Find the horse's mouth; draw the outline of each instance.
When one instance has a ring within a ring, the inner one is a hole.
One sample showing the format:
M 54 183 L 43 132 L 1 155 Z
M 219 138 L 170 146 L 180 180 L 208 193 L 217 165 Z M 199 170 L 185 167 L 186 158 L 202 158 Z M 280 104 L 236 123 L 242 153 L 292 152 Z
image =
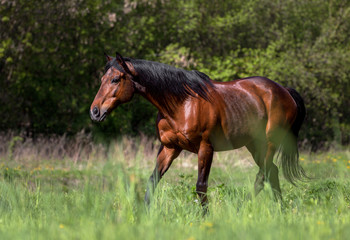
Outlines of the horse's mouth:
M 104 120 L 107 116 L 107 111 L 105 111 L 101 116 L 98 121 L 100 122 L 104 121 Z

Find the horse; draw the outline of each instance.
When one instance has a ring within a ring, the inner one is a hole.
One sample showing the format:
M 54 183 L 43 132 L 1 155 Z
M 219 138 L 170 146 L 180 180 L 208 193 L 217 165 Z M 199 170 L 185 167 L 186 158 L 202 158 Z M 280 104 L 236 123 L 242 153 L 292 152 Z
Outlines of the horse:
M 207 193 L 208 181 L 214 152 L 240 148 L 245 146 L 251 154 L 259 168 L 254 186 L 256 196 L 263 188 L 265 182 L 270 183 L 275 197 L 278 201 L 282 199 L 278 173 L 278 168 L 273 161 L 274 155 L 278 153 L 285 178 L 293 184 L 307 176 L 299 163 L 299 155 L 297 141 L 299 131 L 306 115 L 306 111 L 303 99 L 297 91 L 291 88 L 287 88 L 265 77 L 258 76 L 239 79 L 227 82 L 220 82 L 212 80 L 204 73 L 194 70 L 190 71 L 157 62 L 123 57 L 117 52 L 115 58 L 105 54 L 106 60 L 105 73 L 101 79 L 101 85 L 90 107 L 90 116 L 93 121 L 102 122 L 109 113 L 119 105 L 130 101 L 134 94 L 140 94 L 158 109 L 156 124 L 157 136 L 161 144 L 157 156 L 155 167 L 149 179 L 144 202 L 149 205 L 151 197 L 158 183 L 182 150 L 186 150 L 198 154 L 198 176 L 196 186 L 196 191 L 203 207 L 208 205 Z

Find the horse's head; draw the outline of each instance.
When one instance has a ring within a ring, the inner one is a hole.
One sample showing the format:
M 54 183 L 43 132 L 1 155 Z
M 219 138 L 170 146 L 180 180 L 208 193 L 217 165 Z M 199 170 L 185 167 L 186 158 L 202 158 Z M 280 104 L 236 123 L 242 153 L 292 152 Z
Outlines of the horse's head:
M 103 121 L 108 114 L 119 105 L 123 103 L 127 102 L 131 100 L 134 94 L 135 88 L 133 78 L 137 75 L 132 65 L 128 62 L 126 63 L 121 55 L 117 53 L 115 58 L 106 55 L 107 60 L 107 64 L 106 66 L 107 70 L 101 80 L 101 85 L 90 108 L 90 116 L 92 120 L 97 121 Z

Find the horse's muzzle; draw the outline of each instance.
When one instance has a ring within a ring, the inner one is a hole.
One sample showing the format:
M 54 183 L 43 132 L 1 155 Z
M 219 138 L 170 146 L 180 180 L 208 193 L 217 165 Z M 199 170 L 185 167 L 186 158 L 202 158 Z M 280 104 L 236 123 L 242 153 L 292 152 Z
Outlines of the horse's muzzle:
M 101 114 L 100 110 L 95 106 L 91 111 L 90 109 L 90 118 L 94 121 L 101 122 L 105 119 L 107 115 L 107 111 L 105 111 Z

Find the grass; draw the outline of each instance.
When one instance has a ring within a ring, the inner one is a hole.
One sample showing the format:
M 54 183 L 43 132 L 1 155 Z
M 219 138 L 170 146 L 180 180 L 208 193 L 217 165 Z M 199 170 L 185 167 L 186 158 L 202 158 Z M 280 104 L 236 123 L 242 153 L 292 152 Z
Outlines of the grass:
M 152 148 L 153 141 L 124 139 L 106 148 L 87 145 L 81 146 L 70 144 L 80 150 L 79 158 L 74 151 L 69 155 L 62 146 L 61 156 L 52 154 L 51 148 L 59 147 L 57 142 L 39 145 L 47 149 L 40 155 L 36 145 L 23 142 L 12 144 L 10 150 L 3 146 L 3 150 L 0 156 L 0 239 L 7 239 L 193 239 L 346 239 L 350 234 L 350 151 L 341 151 L 313 154 L 301 154 L 301 161 L 307 173 L 315 178 L 297 187 L 293 186 L 280 177 L 284 200 L 282 207 L 274 201 L 268 184 L 262 193 L 254 197 L 253 186 L 257 169 L 247 152 L 243 150 L 216 154 L 214 160 L 209 182 L 209 213 L 204 217 L 195 193 L 196 171 L 196 155 L 182 154 L 174 163 L 157 188 L 151 207 L 148 209 L 142 204 L 147 180 L 152 170 L 156 153 L 156 147 Z

